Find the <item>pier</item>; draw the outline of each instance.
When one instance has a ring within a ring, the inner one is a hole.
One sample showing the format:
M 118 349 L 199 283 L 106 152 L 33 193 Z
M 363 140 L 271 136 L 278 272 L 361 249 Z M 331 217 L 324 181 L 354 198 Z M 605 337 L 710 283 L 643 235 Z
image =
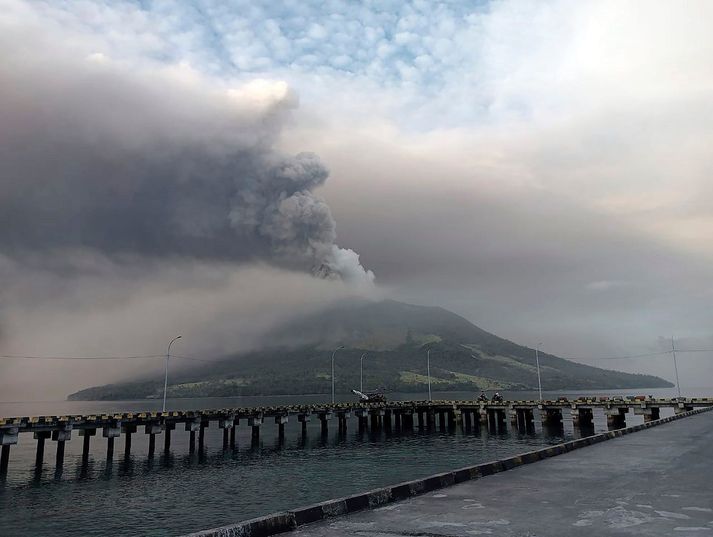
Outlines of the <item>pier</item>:
M 698 408 L 713 407 L 713 398 L 657 399 L 640 396 L 624 398 L 584 398 L 575 400 L 478 402 L 471 400 L 447 401 L 397 401 L 385 403 L 349 403 L 220 409 L 197 411 L 181 411 L 0 418 L 0 477 L 6 473 L 11 460 L 11 447 L 17 444 L 21 435 L 32 435 L 36 443 L 36 466 L 43 466 L 46 440 L 56 442 L 55 466 L 60 469 L 63 463 L 65 443 L 71 440 L 74 432 L 82 441 L 82 460 L 88 460 L 91 441 L 99 432 L 106 440 L 106 455 L 108 462 L 114 458 L 115 439 L 124 438 L 124 457 L 131 455 L 133 434 L 148 434 L 148 457 L 154 457 L 156 450 L 156 436 L 162 437 L 164 453 L 170 451 L 173 434 L 187 434 L 189 452 L 204 450 L 205 428 L 216 427 L 222 431 L 223 450 L 235 449 L 236 427 L 249 426 L 253 440 L 258 440 L 270 423 L 274 425 L 273 433 L 279 438 L 284 437 L 286 425 L 291 418 L 301 424 L 302 435 L 307 435 L 307 422 L 319 421 L 321 434 L 328 434 L 330 426 L 336 426 L 340 434 L 345 434 L 353 420 L 359 430 L 407 431 L 415 427 L 441 430 L 457 428 L 468 430 L 485 427 L 494 432 L 505 430 L 507 422 L 520 430 L 533 430 L 535 419 L 540 419 L 544 426 L 561 427 L 564 419 L 571 419 L 575 427 L 585 430 L 593 428 L 594 412 L 604 413 L 610 429 L 625 427 L 627 414 L 642 415 L 645 422 L 659 419 L 661 408 L 672 408 L 676 414 Z
M 662 537 L 707 535 L 713 533 L 713 469 L 710 463 L 710 446 L 713 442 L 713 412 L 705 412 L 658 427 L 648 428 L 582 449 L 577 449 L 530 464 L 521 464 L 509 471 L 500 471 L 458 484 L 457 476 L 442 488 L 393 503 L 386 509 L 364 510 L 301 526 L 285 535 L 289 537 L 367 537 L 496 535 L 506 537 L 529 536 L 568 537 L 575 535 L 584 537 L 631 536 Z M 197 537 L 240 534 L 218 530 L 195 533 Z M 276 531 L 253 532 L 249 535 L 272 535 L 290 527 Z M 309 513 L 308 508 L 294 514 Z

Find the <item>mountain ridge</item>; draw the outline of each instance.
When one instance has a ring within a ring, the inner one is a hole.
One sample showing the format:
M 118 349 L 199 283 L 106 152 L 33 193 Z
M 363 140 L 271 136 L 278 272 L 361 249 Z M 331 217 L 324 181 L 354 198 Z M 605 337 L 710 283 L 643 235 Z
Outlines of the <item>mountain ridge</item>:
M 320 312 L 290 321 L 267 333 L 262 350 L 228 356 L 211 365 L 172 374 L 168 397 L 191 397 L 328 393 L 331 388 L 331 352 L 342 344 L 335 361 L 337 391 L 346 393 L 360 384 L 359 370 L 360 358 L 366 353 L 364 376 L 366 388 L 384 387 L 387 391 L 415 392 L 427 389 L 426 350 L 431 348 L 431 383 L 434 388 L 444 391 L 492 389 L 531 390 L 538 386 L 534 350 L 487 332 L 459 315 L 437 306 L 421 306 L 390 300 L 348 300 L 335 303 Z M 667 381 L 655 376 L 612 371 L 570 361 L 544 352 L 539 352 L 543 390 L 649 388 L 673 386 Z M 139 381 L 93 387 L 73 393 L 67 398 L 78 400 L 99 399 L 148 398 L 159 397 L 163 388 L 162 379 L 146 379 Z

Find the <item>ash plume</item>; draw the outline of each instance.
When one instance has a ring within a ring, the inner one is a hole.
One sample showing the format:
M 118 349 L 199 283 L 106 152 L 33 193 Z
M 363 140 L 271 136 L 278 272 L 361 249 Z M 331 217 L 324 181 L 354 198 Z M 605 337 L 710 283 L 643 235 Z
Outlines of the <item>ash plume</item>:
M 297 99 L 285 84 L 258 80 L 235 88 L 204 78 L 187 68 L 138 69 L 117 64 L 98 54 L 80 58 L 69 52 L 57 52 L 38 35 L 28 40 L 16 27 L 0 25 L 0 177 L 0 250 L 12 257 L 86 249 L 114 256 L 181 257 L 237 262 L 266 261 L 277 266 L 333 276 L 352 282 L 371 283 L 374 275 L 361 266 L 357 253 L 337 247 L 335 222 L 325 201 L 313 192 L 328 178 L 328 170 L 314 153 L 284 154 L 275 149 L 282 125 Z

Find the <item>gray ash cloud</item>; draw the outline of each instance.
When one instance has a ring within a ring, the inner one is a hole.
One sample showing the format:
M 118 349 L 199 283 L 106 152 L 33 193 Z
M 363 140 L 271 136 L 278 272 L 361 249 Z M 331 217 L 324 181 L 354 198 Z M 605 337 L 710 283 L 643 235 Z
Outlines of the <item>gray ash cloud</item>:
M 296 97 L 283 85 L 262 82 L 234 90 L 207 82 L 190 72 L 133 70 L 100 57 L 78 58 L 58 54 L 50 63 L 45 56 L 9 55 L 7 47 L 0 57 L 4 67 L 0 74 L 0 247 L 6 256 L 87 248 L 111 255 L 174 256 L 242 262 L 265 261 L 285 268 L 340 275 L 344 280 L 371 283 L 374 274 L 363 269 L 355 252 L 337 247 L 335 223 L 327 203 L 313 192 L 329 177 L 325 166 L 314 153 L 282 154 L 275 147 L 279 132 Z

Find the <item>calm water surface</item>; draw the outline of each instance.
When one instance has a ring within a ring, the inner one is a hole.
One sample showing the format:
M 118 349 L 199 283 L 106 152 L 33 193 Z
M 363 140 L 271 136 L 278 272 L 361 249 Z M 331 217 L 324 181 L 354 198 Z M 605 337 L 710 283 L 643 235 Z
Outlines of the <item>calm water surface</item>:
M 327 437 L 321 436 L 318 420 L 310 422 L 307 436 L 302 438 L 300 424 L 293 420 L 287 425 L 284 443 L 278 442 L 276 425 L 265 423 L 259 443 L 251 442 L 250 429 L 242 423 L 238 430 L 236 451 L 222 451 L 222 432 L 214 426 L 206 430 L 206 452 L 188 455 L 188 433 L 178 429 L 173 433 L 170 455 L 164 456 L 161 436 L 157 440 L 157 456 L 152 460 L 147 459 L 147 436 L 140 432 L 133 435 L 132 456 L 126 461 L 123 454 L 123 437 L 116 440 L 114 462 L 106 462 L 106 440 L 99 435 L 92 438 L 92 450 L 88 466 L 81 465 L 81 439 L 76 433 L 66 445 L 65 463 L 61 474 L 54 469 L 55 442 L 46 441 L 45 464 L 39 472 L 34 468 L 35 442 L 30 434 L 21 434 L 19 444 L 11 449 L 9 473 L 0 488 L 0 532 L 4 537 L 48 535 L 174 536 L 329 499 L 472 464 L 489 461 L 581 435 L 565 418 L 563 431 L 543 430 L 537 419 L 535 431 L 528 434 L 509 427 L 506 433 L 492 434 L 485 430 L 444 432 L 358 433 L 355 419 L 351 419 L 346 436 L 338 436 L 335 421 Z M 95 402 L 0 403 L 0 416 L 156 410 L 160 402 L 144 401 Z M 171 409 L 197 409 L 325 402 L 328 396 L 255 397 L 178 400 L 168 402 Z M 472 399 L 473 393 L 434 394 L 434 399 Z M 391 399 L 425 399 L 424 394 L 392 394 Z M 606 430 L 605 418 L 595 412 L 595 431 Z M 656 396 L 675 396 L 675 390 L 645 390 Z M 536 393 L 504 394 L 519 399 L 536 398 Z M 629 415 L 626 423 L 640 423 L 642 417 Z M 707 390 L 694 395 L 713 394 Z

